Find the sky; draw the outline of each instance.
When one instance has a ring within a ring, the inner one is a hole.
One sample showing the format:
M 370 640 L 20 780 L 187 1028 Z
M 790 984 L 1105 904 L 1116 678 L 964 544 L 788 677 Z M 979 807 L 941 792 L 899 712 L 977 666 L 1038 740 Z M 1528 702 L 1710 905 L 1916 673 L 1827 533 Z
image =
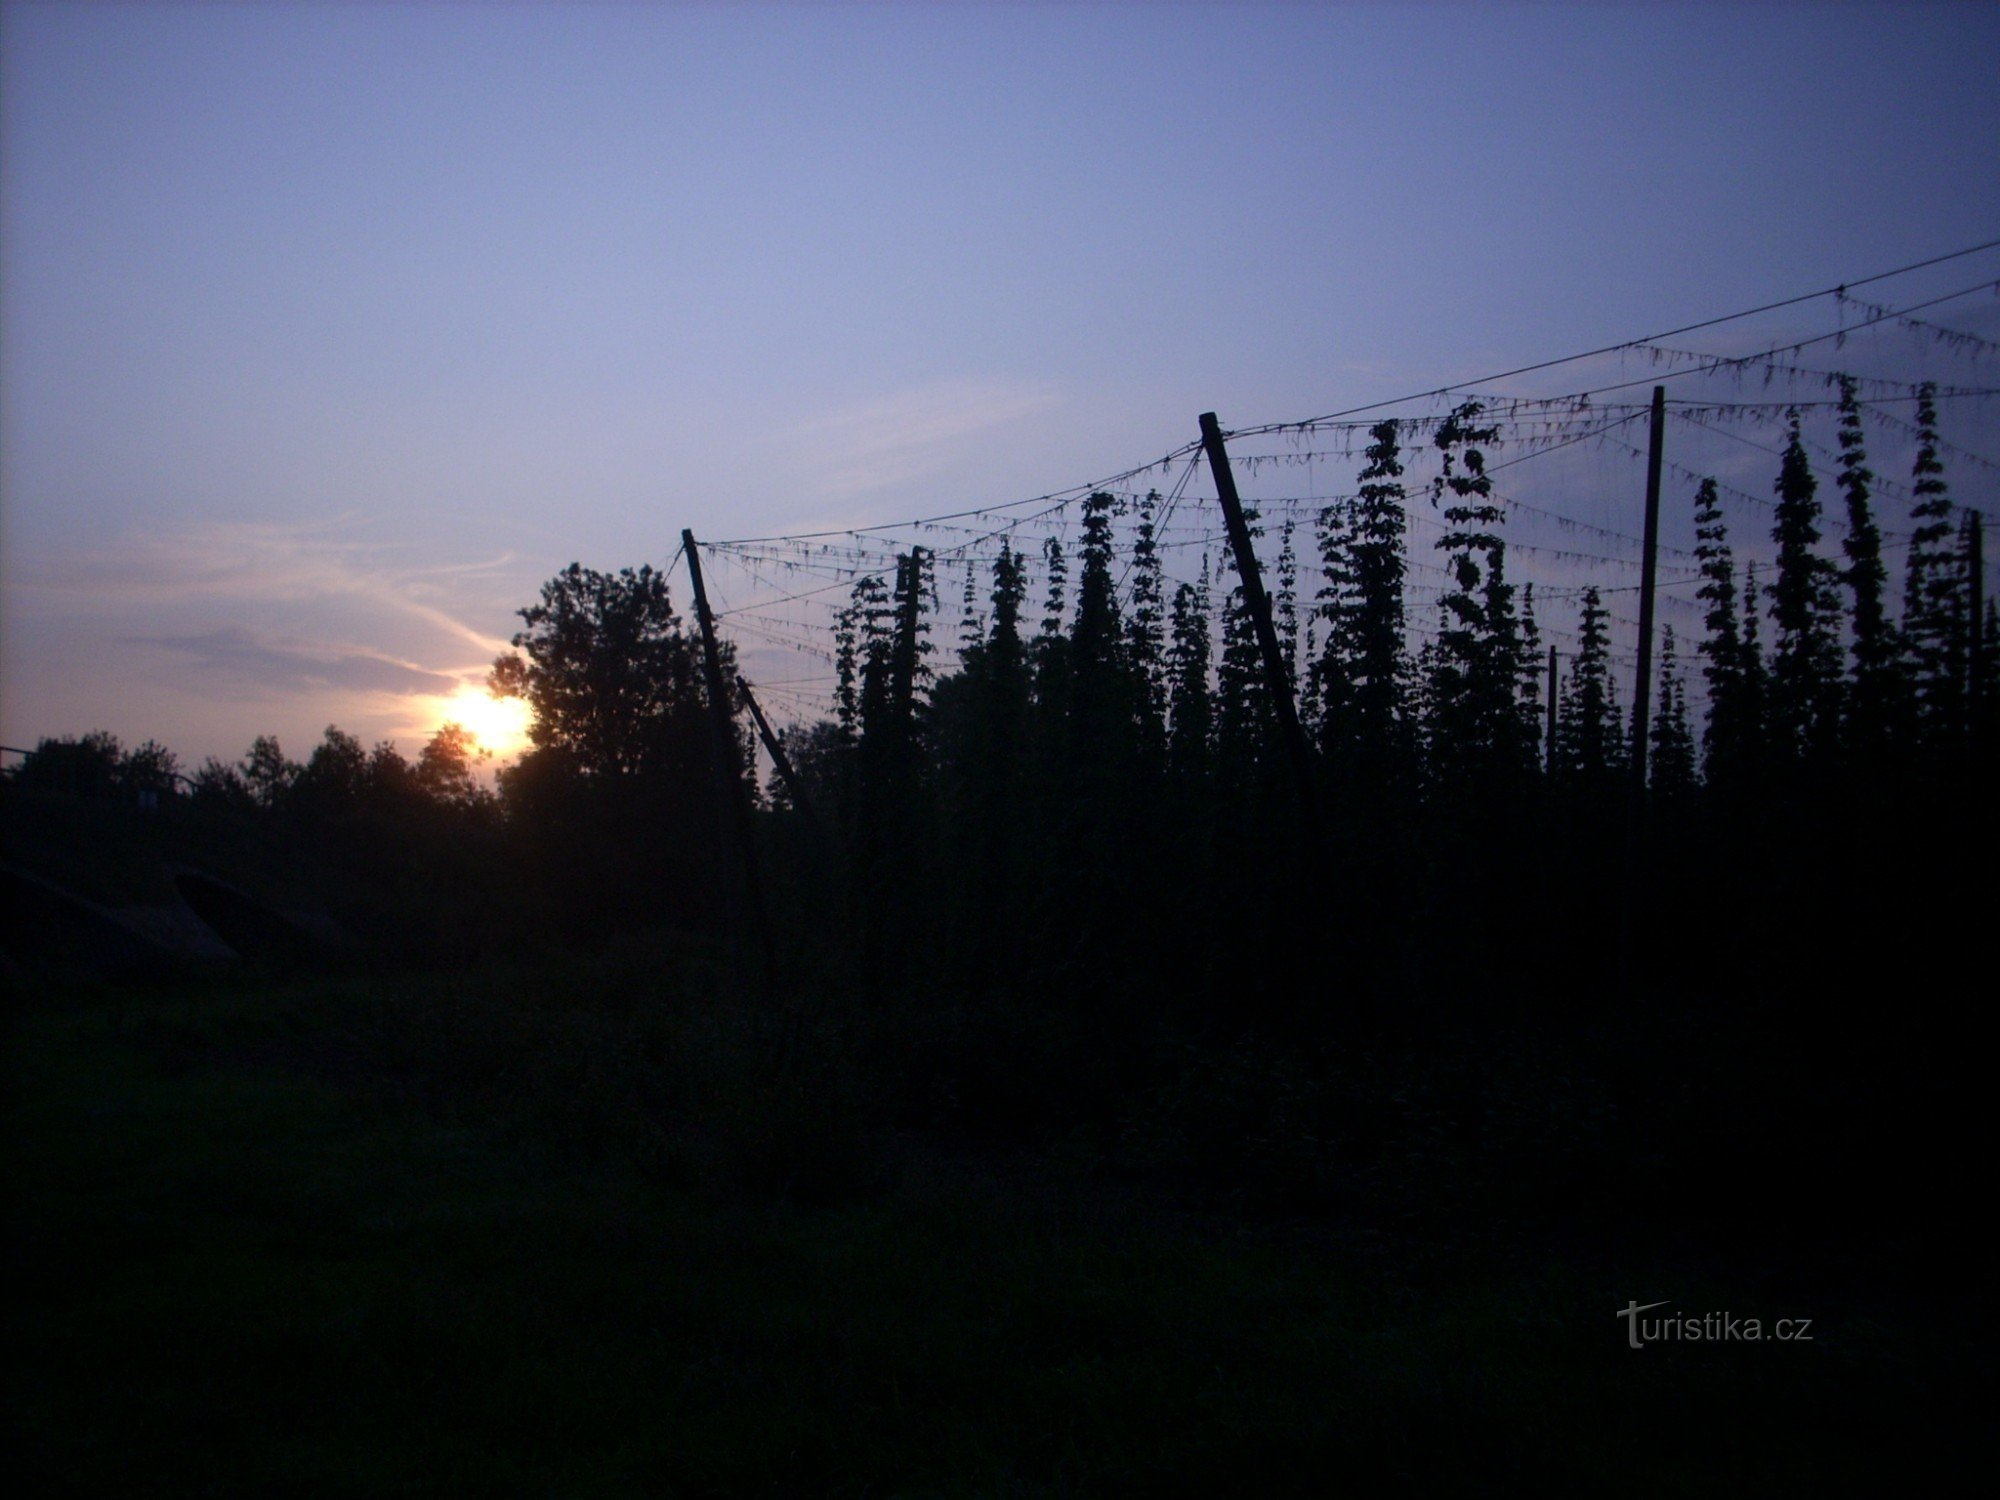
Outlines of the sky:
M 1189 441 L 1204 410 L 1233 427 L 1308 417 L 1625 340 L 2000 239 L 2000 5 L 1567 5 L 181 5 L 0 7 L 0 742 L 97 730 L 228 761 L 266 732 L 300 756 L 330 723 L 413 754 L 444 717 L 470 718 L 506 749 L 476 690 L 542 582 L 572 561 L 603 569 L 671 562 L 683 526 L 707 541 L 885 522 L 1019 500 L 1142 464 Z M 2000 278 L 1992 253 L 1879 291 L 1886 298 Z M 1927 316 L 2000 338 L 1991 297 L 1953 323 L 1949 306 Z

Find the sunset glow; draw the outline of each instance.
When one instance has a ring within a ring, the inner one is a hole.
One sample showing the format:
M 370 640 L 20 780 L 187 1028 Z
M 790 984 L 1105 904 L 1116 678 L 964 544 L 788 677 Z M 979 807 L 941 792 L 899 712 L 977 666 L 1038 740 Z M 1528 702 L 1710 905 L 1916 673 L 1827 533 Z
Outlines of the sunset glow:
M 528 730 L 532 721 L 532 713 L 526 701 L 517 698 L 495 699 L 482 687 L 467 683 L 450 696 L 438 699 L 436 728 L 448 723 L 457 723 L 474 734 L 479 749 L 503 760 L 516 756 L 528 746 Z

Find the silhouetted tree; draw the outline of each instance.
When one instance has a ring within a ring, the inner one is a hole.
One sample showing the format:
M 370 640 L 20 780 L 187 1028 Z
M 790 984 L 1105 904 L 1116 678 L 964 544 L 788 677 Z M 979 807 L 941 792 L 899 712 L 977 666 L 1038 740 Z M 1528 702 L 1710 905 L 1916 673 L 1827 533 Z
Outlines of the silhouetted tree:
M 436 802 L 455 807 L 475 807 L 490 799 L 477 781 L 474 766 L 482 756 L 472 732 L 454 722 L 448 722 L 439 728 L 421 751 L 413 773 L 415 782 L 424 795 Z
M 1275 740 L 1275 717 L 1254 622 L 1242 578 L 1232 553 L 1226 566 L 1234 581 L 1222 598 L 1221 639 L 1213 699 L 1216 770 L 1224 787 L 1244 792 L 1262 791 L 1273 775 L 1278 752 Z M 1244 521 L 1253 546 L 1263 533 L 1256 506 L 1244 505 Z
M 975 565 L 969 556 L 963 560 L 964 578 L 962 590 L 958 649 L 961 659 L 979 647 L 984 638 L 985 624 L 978 607 L 979 598 Z
M 1771 678 L 1770 734 L 1775 751 L 1786 763 L 1823 763 L 1834 747 L 1838 728 L 1841 671 L 1840 646 L 1836 630 L 1838 606 L 1833 589 L 1838 569 L 1814 550 L 1820 540 L 1817 488 L 1800 435 L 1797 410 L 1791 411 L 1789 436 L 1775 488 L 1778 499 L 1774 539 L 1777 543 L 1776 577 L 1770 589 L 1776 637 Z
M 488 682 L 495 695 L 525 698 L 534 713 L 528 736 L 537 750 L 559 750 L 580 774 L 592 778 L 620 778 L 650 771 L 690 778 L 705 775 L 710 729 L 704 718 L 706 691 L 696 643 L 672 606 L 665 577 L 647 565 L 609 575 L 574 564 L 542 586 L 540 602 L 518 611 L 527 628 L 512 638 L 514 651 L 495 660 Z M 734 680 L 734 650 L 722 644 L 724 681 Z
M 886 697 L 893 611 L 889 592 L 877 573 L 859 575 L 852 587 L 849 602 L 838 615 L 835 627 L 836 700 L 839 725 L 844 737 L 851 742 L 861 735 L 865 712 L 879 720 Z
M 1879 771 L 1890 740 L 1899 730 L 1902 676 L 1898 668 L 1899 645 L 1885 609 L 1886 572 L 1881 557 L 1881 538 L 1869 502 L 1874 473 L 1868 468 L 1855 380 L 1844 374 L 1839 377 L 1839 485 L 1846 502 L 1847 533 L 1842 546 L 1849 562 L 1842 577 L 1851 595 L 1853 677 L 1847 712 L 1847 740 L 1862 767 Z
M 356 737 L 330 724 L 290 787 L 283 804 L 286 811 L 309 822 L 325 823 L 353 813 L 361 802 L 369 769 L 368 753 Z
M 1208 560 L 1204 557 L 1197 583 L 1179 583 L 1172 602 L 1168 672 L 1170 691 L 1169 770 L 1182 787 L 1191 787 L 1205 781 L 1210 771 L 1214 713 L 1211 689 L 1210 580 Z
M 1095 678 L 1120 665 L 1124 644 L 1124 632 L 1117 605 L 1112 569 L 1114 541 L 1111 526 L 1119 508 L 1115 496 L 1099 491 L 1088 496 L 1083 503 L 1075 621 L 1071 633 L 1072 668 L 1079 678 Z
M 1562 694 L 1555 752 L 1556 769 L 1563 778 L 1586 789 L 1606 790 L 1621 777 L 1626 761 L 1626 744 L 1609 657 L 1608 615 L 1594 586 L 1582 591 L 1579 641 Z
M 1758 584 L 1756 563 L 1751 562 L 1746 569 L 1741 624 L 1739 633 L 1741 678 L 1739 686 L 1743 717 L 1751 749 L 1749 763 L 1753 770 L 1761 770 L 1767 756 L 1771 705 L 1771 671 L 1761 645 L 1760 604 L 1763 595 Z
M 1066 587 L 1067 571 L 1065 554 L 1059 538 L 1052 536 L 1046 539 L 1043 547 L 1046 578 L 1046 602 L 1040 633 L 1043 640 L 1060 638 L 1063 633 L 1066 604 Z
M 1542 639 L 1535 613 L 1533 583 L 1529 582 L 1523 589 L 1520 622 L 1521 648 L 1517 656 L 1522 670 L 1518 692 L 1519 714 L 1529 762 L 1535 766 L 1543 765 L 1542 730 Z
M 1350 756 L 1356 772 L 1365 783 L 1379 783 L 1408 759 L 1404 586 L 1406 517 L 1398 423 L 1391 420 L 1375 424 L 1355 500 L 1322 510 L 1319 531 L 1323 578 L 1320 612 L 1326 628 L 1325 644 L 1315 671 L 1323 747 L 1338 760 Z
M 275 736 L 258 736 L 253 742 L 241 767 L 242 776 L 258 806 L 268 810 L 282 805 L 303 769 L 299 764 L 288 759 Z
M 1070 698 L 1070 640 L 1065 628 L 1067 593 L 1067 559 L 1060 539 L 1051 535 L 1044 543 L 1045 602 L 1043 619 L 1031 652 L 1037 713 L 1041 788 L 1044 796 L 1051 795 L 1062 774 Z
M 1483 405 L 1473 400 L 1454 409 L 1433 437 L 1444 462 L 1431 492 L 1434 506 L 1450 495 L 1443 511 L 1446 527 L 1436 546 L 1449 555 L 1449 582 L 1440 603 L 1440 623 L 1427 690 L 1427 734 L 1433 778 L 1482 799 L 1493 791 L 1495 782 L 1513 780 L 1532 769 L 1530 730 L 1524 720 L 1518 689 L 1528 669 L 1511 587 L 1505 580 L 1501 509 L 1494 502 L 1483 449 L 1497 438 L 1497 427 L 1475 424 Z
M 13 774 L 16 785 L 88 798 L 106 799 L 121 795 L 121 769 L 125 756 L 117 737 L 98 729 L 80 737 L 41 738 Z
M 1295 700 L 1299 681 L 1298 660 L 1299 636 L 1299 619 L 1297 605 L 1298 564 L 1294 540 L 1294 523 L 1288 519 L 1281 529 L 1281 545 L 1276 574 L 1276 588 L 1273 598 L 1274 624 L 1286 679 Z
M 1963 731 L 1966 648 L 1963 595 L 1964 575 L 1954 543 L 1949 495 L 1940 460 L 1934 385 L 1928 382 L 1919 387 L 1917 416 L 1918 438 L 1913 470 L 1911 519 L 1913 523 L 1904 591 L 1903 636 L 1913 688 L 1918 733 L 1933 747 L 1956 741 Z
M 969 946 L 978 965 L 991 965 L 1004 947 L 1002 916 L 1016 905 L 1021 884 L 1016 867 L 1021 846 L 1036 830 L 1024 827 L 1024 762 L 1031 715 L 1031 672 L 1020 623 L 1028 585 L 1025 560 L 1004 543 L 993 565 L 988 634 L 963 655 L 961 670 L 939 683 L 933 698 L 941 782 L 958 815 L 951 821 L 960 834 L 960 872 L 974 916 L 969 923 L 976 936 Z
M 1974 650 L 1975 669 L 1970 690 L 1972 726 L 1971 745 L 1974 765 L 1983 765 L 1985 757 L 2000 740 L 2000 603 L 1990 599 L 1986 602 L 1982 626 Z
M 1676 635 L 1671 624 L 1663 629 L 1658 688 L 1658 710 L 1651 723 L 1648 769 L 1651 790 L 1663 800 L 1679 801 L 1690 795 L 1697 786 L 1695 749 L 1686 706 L 1685 687 L 1678 664 Z
M 890 723 L 863 727 L 878 732 L 887 727 L 905 751 L 914 744 L 920 693 L 932 674 L 927 660 L 931 652 L 926 605 L 933 595 L 930 552 L 920 547 L 897 558 L 896 581 L 891 601 L 893 623 L 888 656 L 889 676 L 888 702 Z
M 1702 581 L 1696 596 L 1705 604 L 1705 634 L 1699 649 L 1704 660 L 1703 675 L 1709 689 L 1709 706 L 1703 737 L 1705 772 L 1711 786 L 1726 793 L 1740 791 L 1750 781 L 1760 729 L 1752 703 L 1743 635 L 1739 625 L 1735 569 L 1715 479 L 1702 479 L 1695 496 L 1696 556 Z M 1755 585 L 1751 586 L 1744 599 L 1754 621 Z
M 1983 618 L 1975 612 L 1975 601 L 1982 595 L 1981 578 L 1984 566 L 1983 519 L 1978 511 L 1967 509 L 1961 522 L 1961 609 L 1966 667 L 1964 698 L 1966 708 L 1968 745 L 1974 766 L 1982 765 L 1981 755 L 1993 746 L 1996 698 L 2000 698 L 2000 683 L 1996 683 L 1996 667 L 2000 665 L 2000 619 L 1996 619 L 1996 602 L 1990 599 L 1985 602 Z
M 120 764 L 118 778 L 121 791 L 127 795 L 143 798 L 152 806 L 180 795 L 179 761 L 175 753 L 155 740 L 149 739 L 124 756 Z
M 1157 539 L 1158 492 L 1150 492 L 1139 502 L 1130 573 L 1131 612 L 1127 623 L 1127 649 L 1131 666 L 1140 684 L 1140 746 L 1148 769 L 1156 771 L 1164 764 L 1168 697 L 1166 658 L 1167 624 L 1163 574 Z
M 247 816 L 258 811 L 258 801 L 240 768 L 209 756 L 192 778 L 191 801 L 199 810 L 220 812 L 237 816 Z
M 719 892 L 730 888 L 711 871 L 719 828 L 716 740 L 698 639 L 672 607 L 665 576 L 648 566 L 608 574 L 573 564 L 541 587 L 539 602 L 519 611 L 525 626 L 488 676 L 495 695 L 523 697 L 533 709 L 529 750 L 499 778 L 502 804 L 539 914 L 558 931 L 580 940 L 629 921 L 696 921 L 713 915 Z M 752 779 L 751 740 L 739 729 L 732 739 L 733 775 Z M 735 681 L 733 649 L 721 643 L 724 685 Z
M 851 749 L 838 723 L 830 718 L 780 727 L 777 735 L 812 806 L 823 817 L 833 817 L 841 811 L 841 800 L 845 792 L 845 765 Z M 782 777 L 774 776 L 768 785 L 767 804 L 776 812 L 790 812 L 794 804 L 790 787 Z

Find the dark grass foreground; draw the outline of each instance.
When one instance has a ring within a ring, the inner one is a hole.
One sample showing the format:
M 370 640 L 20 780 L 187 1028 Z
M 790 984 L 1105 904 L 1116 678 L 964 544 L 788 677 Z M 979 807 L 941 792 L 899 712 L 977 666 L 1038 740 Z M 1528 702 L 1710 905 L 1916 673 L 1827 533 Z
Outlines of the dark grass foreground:
M 1854 1306 L 1797 1306 L 1721 1272 L 1460 1235 L 1448 1254 L 1421 1239 L 1157 1210 L 1070 1155 L 1004 1162 L 882 1129 L 854 1075 L 828 1065 L 769 1067 L 771 1038 L 734 1009 L 666 994 L 583 1003 L 543 975 L 428 982 L 361 980 L 166 993 L 40 992 L 15 997 L 10 1027 L 9 1469 L 33 1492 L 103 1495 L 1041 1495 L 1330 1493 L 1352 1486 L 1495 1488 L 1532 1480 L 1645 1493 L 1833 1492 L 1950 1463 L 1935 1436 L 1970 1420 L 1975 1333 Z M 1628 1346 L 1616 1308 L 1669 1295 L 1685 1310 L 1817 1317 L 1812 1344 Z M 781 1046 L 817 1058 L 832 1041 L 799 1021 Z

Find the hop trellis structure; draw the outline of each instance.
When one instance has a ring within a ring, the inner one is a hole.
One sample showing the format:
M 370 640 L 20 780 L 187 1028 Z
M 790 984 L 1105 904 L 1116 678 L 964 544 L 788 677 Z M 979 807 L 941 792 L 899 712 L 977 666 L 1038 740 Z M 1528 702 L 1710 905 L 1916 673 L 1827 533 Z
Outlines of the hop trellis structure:
M 1454 523 L 1424 496 L 1448 478 L 1438 439 L 1471 406 L 1483 431 L 1483 472 L 1510 587 L 1533 595 L 1533 629 L 1566 658 L 1581 645 L 1580 600 L 1591 589 L 1603 610 L 1609 668 L 1629 675 L 1638 666 L 1647 386 L 1667 391 L 1656 630 L 1672 625 L 1684 645 L 1700 639 L 1706 613 L 1695 531 L 1696 490 L 1711 480 L 1737 567 L 1770 579 L 1775 559 L 1773 481 L 1794 421 L 1810 473 L 1831 494 L 1854 442 L 1865 442 L 1892 616 L 1901 617 L 1901 559 L 1922 527 L 1981 525 L 1992 517 L 2000 456 L 1998 342 L 1977 330 L 1992 325 L 2000 279 L 1970 280 L 1966 268 L 2000 260 L 1998 243 L 1679 330 L 1325 416 L 1226 428 L 1228 458 L 1268 577 L 1277 570 L 1281 538 L 1301 544 L 1297 587 L 1279 591 L 1284 653 L 1304 693 L 1327 634 L 1314 536 L 1326 515 L 1355 501 L 1375 428 L 1393 418 L 1410 497 L 1403 565 L 1406 656 L 1417 659 L 1440 638 L 1442 608 L 1455 586 L 1446 549 Z M 894 582 L 900 559 L 920 546 L 930 558 L 935 675 L 954 670 L 954 655 L 988 626 L 993 569 L 1003 550 L 1023 563 L 1030 602 L 1047 599 L 1051 558 L 1075 553 L 1087 499 L 1107 496 L 1120 609 L 1149 606 L 1133 596 L 1135 558 L 1148 555 L 1165 596 L 1208 575 L 1229 590 L 1235 571 L 1224 520 L 1190 419 L 1188 440 L 1145 464 L 1029 497 L 942 507 L 934 514 L 876 525 L 701 541 L 720 627 L 737 641 L 747 676 L 780 720 L 803 725 L 837 711 L 836 623 L 859 581 Z M 1698 724 L 1708 713 L 1708 682 L 1698 673 L 1685 683 L 1684 712 Z M 1823 511 L 1827 558 L 1839 559 L 1848 522 L 1837 505 Z M 1914 295 L 1894 301 L 1857 296 L 1856 287 L 1909 281 Z M 1942 520 L 1935 476 L 1916 472 L 1920 447 L 1949 483 Z M 1532 387 L 1581 373 L 1588 383 L 1552 394 Z M 1942 292 L 1914 284 L 1952 275 Z M 1983 573 L 1977 591 L 1991 598 L 1994 579 Z

